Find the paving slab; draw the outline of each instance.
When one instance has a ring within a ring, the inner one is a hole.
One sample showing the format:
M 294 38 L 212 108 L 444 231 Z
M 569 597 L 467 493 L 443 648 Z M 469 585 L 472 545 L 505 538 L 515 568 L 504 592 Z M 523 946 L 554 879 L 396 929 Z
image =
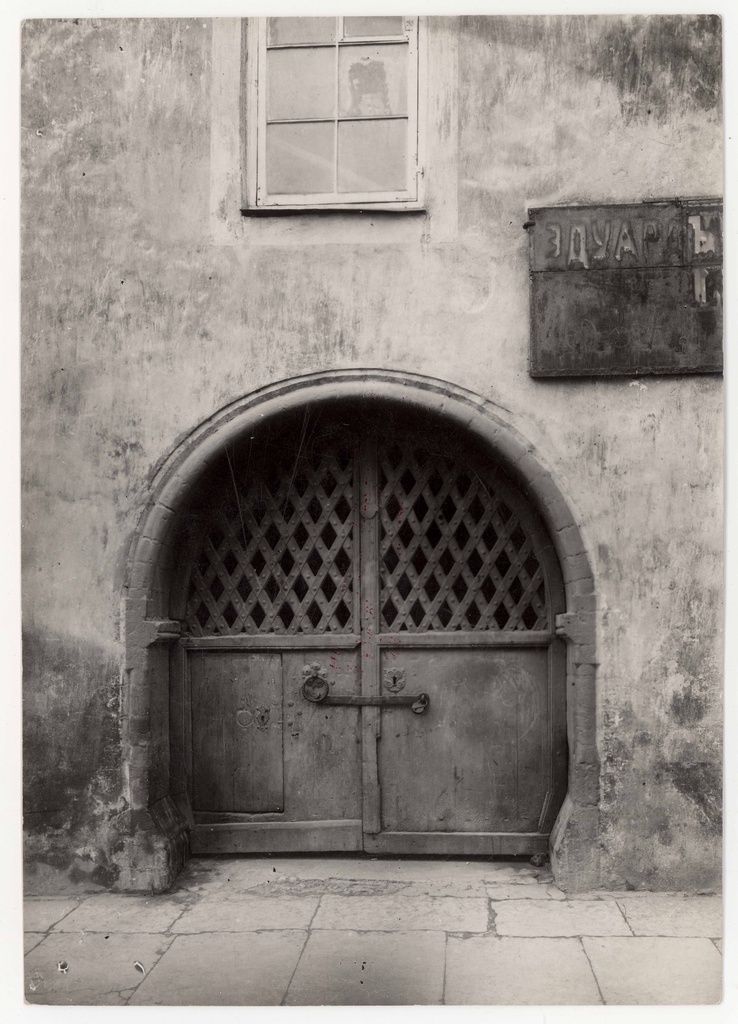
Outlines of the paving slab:
M 484 880 L 466 881 L 455 881 L 427 880 L 398 883 L 402 888 L 398 891 L 404 896 L 417 896 L 454 897 L 462 899 L 475 898 L 486 899 L 488 885 Z
M 226 900 L 221 898 L 204 899 L 194 906 L 186 910 L 170 929 L 176 933 L 213 932 L 223 931 L 234 932 L 256 931 L 263 929 L 306 929 L 312 920 L 318 905 L 318 898 L 265 898 L 239 895 Z
M 258 933 L 216 933 L 176 936 L 166 954 L 141 983 L 130 1001 L 132 1005 L 232 1005 L 236 1006 L 279 1005 L 282 1001 L 307 938 L 307 933 L 298 931 L 273 931 Z
M 106 934 L 113 932 L 167 932 L 173 923 L 182 913 L 184 907 L 169 896 L 138 896 L 108 893 L 89 897 L 75 910 L 56 924 L 53 931 L 68 932 L 101 932 Z
M 48 899 L 26 898 L 24 902 L 24 931 L 46 931 L 80 905 L 80 901 L 75 899 Z
M 510 935 L 540 937 L 595 935 L 632 935 L 630 930 L 616 902 L 571 903 L 554 900 L 509 900 L 492 903 L 495 919 L 495 929 L 498 935 Z
M 283 897 L 287 896 L 306 897 L 328 895 L 391 895 L 406 891 L 416 883 L 400 880 L 365 878 L 354 879 L 342 877 L 306 878 L 276 875 L 262 883 L 254 885 L 247 889 L 238 889 L 234 891 L 222 886 L 214 893 L 214 898 L 230 898 L 234 895 L 239 896 Z M 428 883 L 422 883 L 427 889 Z
M 582 943 L 590 961 L 606 1004 L 620 1005 L 697 1004 L 715 1004 L 721 999 L 722 958 L 711 940 L 706 938 L 644 937 L 614 937 L 604 938 L 584 937 Z
M 723 907 L 721 896 L 694 897 L 653 895 L 650 899 L 632 900 L 618 900 L 619 905 L 635 935 L 648 936 L 674 936 L 719 938 L 722 934 Z
M 145 976 L 134 966 L 137 961 L 149 972 L 172 941 L 172 937 L 159 934 L 145 934 L 113 933 L 106 939 L 103 933 L 70 934 L 64 933 L 51 933 L 25 957 L 25 991 L 28 1002 L 45 1004 L 92 1005 L 123 1005 Z M 68 965 L 65 973 L 57 968 L 60 962 Z
M 226 857 L 192 857 L 177 877 L 175 887 L 176 892 L 210 893 L 220 888 L 226 888 L 234 891 L 246 889 L 273 879 L 281 869 L 277 868 L 272 858 Z
M 613 892 L 607 892 L 600 890 L 593 890 L 584 892 L 570 893 L 565 893 L 566 899 L 571 902 L 614 902 L 623 895 L 623 893 Z
M 686 894 L 675 891 L 661 891 L 655 892 L 651 890 L 604 890 L 599 889 L 576 893 L 567 893 L 567 898 L 571 900 L 634 900 L 659 898 L 669 896 L 682 896 Z
M 438 1004 L 442 1001 L 446 935 L 441 932 L 397 931 L 392 933 L 347 931 L 333 932 L 313 931 L 310 935 L 287 994 L 286 1005 L 379 1005 Z
M 720 952 L 722 955 L 723 945 L 723 940 L 721 939 L 714 939 L 713 941 L 716 947 Z
M 512 870 L 505 871 L 501 866 L 500 871 L 485 874 L 486 879 L 489 884 L 505 883 L 520 884 L 552 885 L 555 881 L 550 869 L 519 865 L 521 866 L 513 866 Z
M 307 879 L 318 881 L 328 878 L 338 879 L 410 882 L 440 881 L 458 884 L 479 882 L 493 884 L 500 882 L 519 884 L 552 884 L 553 878 L 548 867 L 537 868 L 524 861 L 519 862 L 478 860 L 463 861 L 423 860 L 408 858 L 316 857 L 261 856 L 257 857 L 197 857 L 191 859 L 177 879 L 177 888 L 200 890 L 205 887 L 211 890 L 216 887 L 247 889 L 277 882 L 291 884 Z
M 565 893 L 553 885 L 536 884 L 532 885 L 508 884 L 500 884 L 496 885 L 486 885 L 485 893 L 491 901 L 499 901 L 527 899 L 563 900 L 567 898 Z
M 328 896 L 322 897 L 312 927 L 316 929 L 341 929 L 375 931 L 425 930 L 486 932 L 488 925 L 488 900 L 481 898 L 462 899 L 451 897 L 400 896 L 352 897 Z
M 584 1005 L 601 1004 L 602 1000 L 589 962 L 578 938 L 520 938 L 487 936 L 460 938 L 450 936 L 447 947 L 445 1004 L 518 1005 Z
M 28 953 L 40 943 L 46 936 L 46 932 L 24 932 L 24 954 Z
M 324 878 L 274 877 L 244 890 L 231 891 L 222 885 L 217 891 L 216 898 L 228 898 L 232 895 L 287 896 L 307 896 L 340 895 L 348 896 L 417 895 L 455 896 L 461 898 L 475 897 L 485 898 L 487 883 L 483 880 L 457 880 L 426 879 L 419 881 L 379 878 L 353 878 L 329 876 Z

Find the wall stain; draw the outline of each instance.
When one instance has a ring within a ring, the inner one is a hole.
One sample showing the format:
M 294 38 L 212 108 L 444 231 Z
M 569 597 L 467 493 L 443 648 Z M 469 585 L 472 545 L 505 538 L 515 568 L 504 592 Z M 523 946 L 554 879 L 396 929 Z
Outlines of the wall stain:
M 718 835 L 722 833 L 722 775 L 719 769 L 707 762 L 662 761 L 658 762 L 657 768 L 669 776 L 677 790 L 695 804 L 702 814 L 704 830 L 709 834 Z
M 116 835 L 110 824 L 119 815 L 124 804 L 121 797 L 120 760 L 121 750 L 119 668 L 116 658 L 95 644 L 76 639 L 25 631 L 23 638 L 23 664 L 25 680 L 33 682 L 33 690 L 27 685 L 24 706 L 24 827 L 28 838 L 26 862 L 65 871 L 73 885 L 84 881 L 104 888 L 112 885 L 120 872 L 110 856 Z
M 694 685 L 692 681 L 680 692 L 673 694 L 670 704 L 670 713 L 680 725 L 690 725 L 698 722 L 705 716 L 708 706 L 707 698 L 702 694 L 695 691 Z
M 650 18 L 636 17 L 608 28 L 598 43 L 596 51 L 587 55 L 588 70 L 615 84 L 625 120 L 666 119 L 678 97 L 680 103 L 699 111 L 716 110 L 721 102 L 721 22 L 719 17 L 710 15 L 692 17 L 671 16 Z
M 652 744 L 653 740 L 651 732 L 646 730 L 640 730 L 633 735 L 633 744 L 636 746 L 640 746 L 644 747 Z
M 673 833 L 668 818 L 663 817 L 656 827 L 656 834 L 661 845 L 666 846 L 671 846 L 674 839 Z
M 499 17 L 473 16 L 460 18 L 461 30 L 467 38 L 489 46 L 490 57 L 501 47 L 515 47 L 524 52 L 534 45 L 541 51 L 548 77 L 565 70 L 583 80 L 599 78 L 615 86 L 625 121 L 663 119 L 679 104 L 684 110 L 715 111 L 721 103 L 721 19 L 714 15 L 686 16 L 667 16 L 527 17 Z M 490 93 L 493 102 L 504 101 L 505 87 L 511 88 L 513 73 L 508 71 L 508 81 L 500 83 L 499 91 Z M 471 73 L 477 69 L 467 63 L 461 65 Z

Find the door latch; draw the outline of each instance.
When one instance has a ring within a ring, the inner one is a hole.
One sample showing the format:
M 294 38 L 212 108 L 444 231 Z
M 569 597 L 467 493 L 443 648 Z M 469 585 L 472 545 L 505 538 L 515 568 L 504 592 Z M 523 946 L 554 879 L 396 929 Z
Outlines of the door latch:
M 369 706 L 388 707 L 409 706 L 414 714 L 423 714 L 430 704 L 430 699 L 428 693 L 380 695 L 372 696 L 341 694 L 330 694 L 326 671 L 320 667 L 307 665 L 303 669 L 302 695 L 308 702 L 332 706 Z

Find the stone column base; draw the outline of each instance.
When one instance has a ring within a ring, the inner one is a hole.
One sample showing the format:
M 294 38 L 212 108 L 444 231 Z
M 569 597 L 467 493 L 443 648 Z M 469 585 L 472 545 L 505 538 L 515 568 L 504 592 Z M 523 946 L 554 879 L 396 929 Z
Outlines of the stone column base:
M 599 812 L 595 806 L 575 809 L 568 794 L 550 836 L 550 861 L 556 883 L 564 892 L 582 892 L 601 887 L 600 855 Z
M 116 856 L 120 869 L 120 874 L 114 891 L 160 893 L 170 888 L 189 857 L 189 838 L 187 825 L 171 796 L 167 796 L 149 809 L 129 812 L 127 825 L 120 849 Z

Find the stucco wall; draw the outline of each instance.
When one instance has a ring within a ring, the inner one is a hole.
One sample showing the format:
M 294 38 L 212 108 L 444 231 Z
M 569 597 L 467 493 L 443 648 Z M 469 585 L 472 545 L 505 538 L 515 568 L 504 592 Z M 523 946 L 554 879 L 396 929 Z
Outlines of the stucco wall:
M 225 209 L 217 192 L 239 125 L 221 123 L 238 53 L 238 25 L 198 20 L 29 22 L 23 32 L 23 524 L 26 805 L 30 885 L 116 884 L 120 868 L 119 816 L 126 810 L 121 772 L 121 601 L 126 555 L 155 467 L 196 425 L 227 403 L 270 382 L 322 368 L 385 366 L 447 380 L 487 398 L 527 440 L 568 499 L 589 549 L 598 597 L 597 716 L 602 775 L 603 885 L 704 890 L 719 885 L 721 749 L 722 383 L 717 377 L 535 381 L 528 376 L 527 206 L 721 194 L 720 27 L 717 19 L 433 19 L 428 28 L 427 214 L 240 218 L 237 201 Z

